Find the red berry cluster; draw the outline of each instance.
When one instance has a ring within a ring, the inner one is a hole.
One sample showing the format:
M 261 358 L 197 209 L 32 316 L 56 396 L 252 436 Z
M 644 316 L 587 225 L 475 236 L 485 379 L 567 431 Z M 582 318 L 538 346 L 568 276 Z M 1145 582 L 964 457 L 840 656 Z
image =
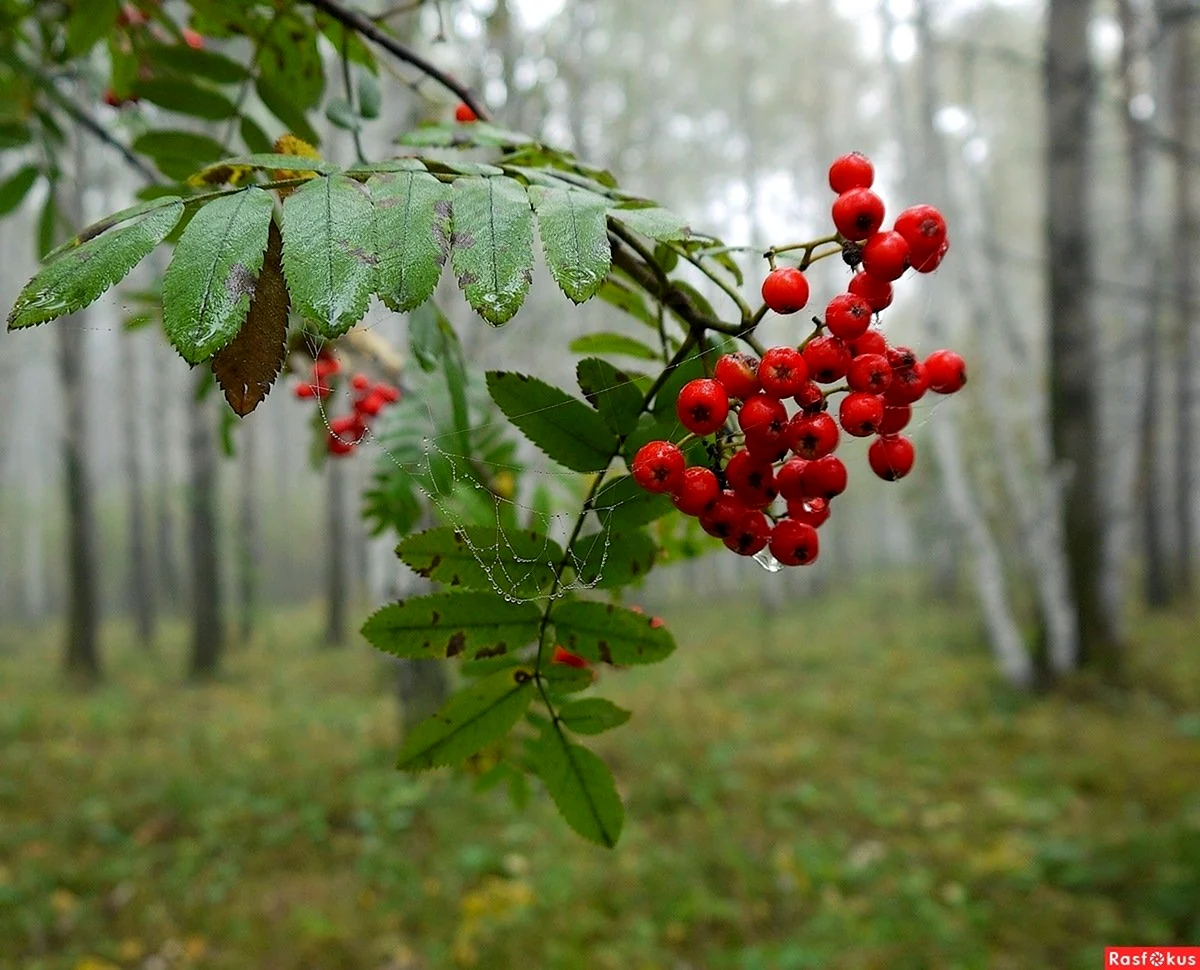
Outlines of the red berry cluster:
M 353 394 L 352 411 L 348 414 L 330 419 L 327 425 L 326 446 L 332 456 L 344 456 L 350 454 L 366 435 L 370 423 L 386 406 L 398 402 L 402 395 L 398 387 L 382 382 L 373 383 L 364 373 L 355 373 L 350 383 Z M 314 358 L 309 382 L 296 385 L 295 396 L 301 399 L 330 397 L 334 390 L 333 381 L 341 371 L 340 360 L 325 348 Z
M 893 482 L 909 474 L 916 456 L 911 441 L 900 433 L 911 420 L 912 405 L 928 392 L 953 394 L 966 384 L 965 361 L 952 350 L 937 350 L 922 361 L 907 347 L 890 344 L 881 331 L 871 326 L 872 315 L 892 302 L 891 283 L 911 267 L 927 273 L 939 264 L 948 247 L 944 220 L 936 208 L 924 204 L 904 211 L 891 231 L 882 232 L 883 202 L 870 190 L 874 167 L 858 153 L 839 158 L 830 169 L 830 185 L 840 193 L 832 212 L 844 249 L 861 258 L 863 267 L 845 291 L 829 301 L 814 333 L 798 347 L 774 346 L 760 359 L 745 353 L 730 353 L 717 360 L 712 377 L 693 380 L 681 389 L 675 402 L 679 421 L 696 437 L 716 436 L 708 444 L 709 463 L 689 466 L 679 445 L 657 439 L 638 450 L 630 466 L 634 480 L 647 491 L 669 494 L 679 511 L 697 517 L 703 529 L 740 555 L 755 555 L 767 547 L 778 562 L 791 566 L 813 563 L 819 550 L 817 529 L 829 518 L 832 500 L 847 489 L 847 469 L 835 453 L 843 434 L 872 440 L 867 461 L 876 476 Z M 764 304 L 779 313 L 796 313 L 808 303 L 809 285 L 801 270 L 784 266 L 769 273 L 762 290 Z M 833 395 L 841 395 L 835 418 L 830 412 Z M 726 425 L 731 412 L 736 418 L 738 433 Z M 783 401 L 790 397 L 797 407 L 791 414 Z

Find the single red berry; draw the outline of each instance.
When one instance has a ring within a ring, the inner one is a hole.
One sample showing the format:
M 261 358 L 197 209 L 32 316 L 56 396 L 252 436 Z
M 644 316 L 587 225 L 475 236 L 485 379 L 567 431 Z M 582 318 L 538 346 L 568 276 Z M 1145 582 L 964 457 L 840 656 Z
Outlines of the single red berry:
M 459 103 L 455 110 L 455 120 L 460 123 L 470 123 L 478 121 L 478 117 L 473 109 L 468 105 L 464 103 Z
M 396 403 L 402 398 L 402 392 L 400 388 L 394 385 L 384 383 L 380 383 L 375 386 L 375 391 L 380 394 L 387 403 L 392 404 Z
M 779 399 L 793 396 L 800 392 L 808 380 L 808 369 L 802 354 L 796 348 L 788 346 L 772 347 L 764 354 L 758 370 L 758 378 L 764 392 L 771 397 Z
M 932 273 L 940 266 L 950 248 L 948 237 L 937 250 L 913 254 L 911 260 L 913 268 L 920 273 Z
M 315 360 L 312 367 L 312 376 L 318 381 L 338 374 L 341 369 L 340 361 L 335 357 L 330 356 L 328 357 L 320 357 Z
M 579 669 L 587 669 L 590 665 L 589 661 L 582 657 L 568 651 L 560 645 L 556 644 L 552 656 L 551 663 L 569 666 Z
M 365 391 L 370 385 L 370 380 L 365 374 L 357 373 L 352 377 L 351 384 L 352 388 L 356 391 Z
M 907 404 L 899 405 L 886 404 L 884 410 L 884 416 L 879 429 L 880 435 L 890 435 L 895 434 L 904 429 L 909 424 L 912 414 L 912 406 Z
M 673 496 L 675 507 L 686 515 L 699 516 L 709 504 L 716 500 L 720 493 L 719 482 L 714 472 L 707 468 L 699 466 L 692 466 L 685 469 L 679 488 Z
M 778 492 L 787 502 L 802 501 L 805 497 L 802 485 L 802 477 L 804 469 L 808 463 L 806 459 L 799 457 L 792 457 L 782 464 L 775 476 L 775 484 Z
M 936 207 L 926 204 L 919 204 L 906 209 L 897 216 L 895 223 L 895 231 L 904 237 L 914 255 L 925 255 L 939 250 L 947 235 L 947 227 L 945 219 Z
M 349 454 L 355 449 L 355 442 L 344 441 L 339 437 L 335 435 L 328 435 L 326 441 L 328 451 L 331 456 L 344 456 Z
M 915 458 L 915 450 L 910 440 L 902 435 L 890 435 L 876 438 L 868 449 L 868 461 L 872 470 L 877 476 L 886 481 L 896 481 L 906 476 L 912 469 Z
M 884 395 L 884 400 L 887 405 L 910 405 L 923 397 L 928 388 L 928 379 L 924 365 L 918 362 L 909 367 L 893 369 L 893 380 Z
M 848 291 L 864 298 L 874 312 L 879 312 L 891 305 L 893 298 L 893 290 L 891 284 L 885 280 L 879 279 L 864 272 L 859 272 L 853 277 L 848 285 Z
M 768 520 L 761 511 L 749 510 L 738 519 L 732 532 L 723 540 L 726 547 L 740 555 L 747 556 L 755 555 L 768 545 L 771 529 Z
M 740 352 L 724 355 L 717 360 L 714 370 L 714 378 L 724 386 L 728 396 L 744 400 L 752 396 L 761 390 L 758 378 L 759 359 L 749 354 Z
M 344 441 L 358 442 L 366 432 L 366 427 L 360 414 L 352 413 L 347 415 L 336 418 L 330 420 L 328 428 L 330 434 L 336 436 Z
M 832 205 L 832 219 L 839 233 L 846 239 L 854 241 L 866 240 L 878 231 L 883 222 L 885 214 L 885 207 L 879 196 L 867 188 L 852 188 L 840 194 Z
M 805 493 L 811 498 L 821 498 L 827 501 L 843 493 L 847 484 L 847 473 L 844 463 L 834 455 L 826 456 L 810 462 L 804 471 L 803 480 Z
M 842 399 L 839 411 L 840 422 L 843 429 L 849 434 L 856 437 L 865 437 L 877 433 L 883 418 L 884 406 L 883 400 L 875 394 L 855 390 Z
M 797 312 L 807 304 L 810 291 L 808 281 L 799 269 L 792 267 L 777 267 L 768 274 L 762 285 L 762 297 L 765 304 L 773 311 L 780 314 L 789 314 Z
M 668 493 L 676 491 L 681 485 L 686 462 L 682 451 L 674 444 L 659 439 L 643 445 L 636 454 L 631 465 L 632 474 L 636 482 L 645 490 L 656 493 Z
M 736 495 L 748 509 L 759 509 L 768 507 L 777 495 L 774 472 L 770 462 L 756 457 L 747 450 L 739 450 L 730 457 L 725 469 L 726 479 Z
M 817 529 L 829 519 L 831 512 L 831 506 L 825 498 L 808 498 L 801 501 L 794 501 L 788 502 L 787 507 L 789 517 L 797 521 L 805 523 Z
M 680 390 L 676 403 L 676 412 L 681 423 L 691 432 L 698 435 L 707 435 L 713 433 L 724 424 L 729 411 L 729 401 L 725 387 L 717 381 L 709 378 L 701 378 L 690 381 Z
M 892 368 L 883 354 L 862 354 L 853 358 L 847 372 L 847 382 L 851 390 L 880 395 L 886 390 L 892 380 Z
M 852 359 L 848 348 L 843 340 L 833 335 L 821 335 L 811 340 L 804 349 L 803 354 L 811 378 L 818 383 L 827 384 L 838 380 L 845 376 Z
M 374 417 L 378 415 L 387 402 L 382 394 L 376 389 L 369 393 L 355 400 L 354 405 L 356 411 L 365 416 Z
M 699 523 L 706 533 L 716 538 L 724 539 L 732 535 L 740 519 L 748 510 L 744 503 L 738 498 L 732 490 L 725 490 L 700 514 Z
M 810 461 L 829 455 L 836 449 L 840 436 L 838 425 L 828 413 L 821 412 L 816 414 L 808 415 L 800 413 L 793 417 L 788 428 L 788 441 L 795 454 Z
M 769 544 L 771 553 L 781 564 L 795 566 L 810 564 L 818 557 L 819 541 L 816 529 L 806 523 L 789 518 L 780 521 L 772 528 Z
M 185 44 L 190 48 L 199 50 L 204 48 L 205 44 L 204 37 L 192 28 L 183 28 L 181 34 Z
M 763 393 L 759 393 L 748 398 L 744 401 L 738 413 L 738 425 L 744 433 L 752 434 L 781 432 L 786 425 L 788 417 L 786 407 L 778 400 Z
M 871 322 L 872 310 L 866 300 L 855 294 L 848 292 L 836 295 L 828 304 L 825 311 L 825 324 L 830 333 L 843 340 L 850 341 L 858 339 L 866 333 Z
M 313 393 L 319 398 L 324 399 L 330 396 L 333 392 L 333 386 L 323 382 L 319 382 L 312 385 Z
M 887 347 L 885 353 L 889 364 L 894 371 L 910 368 L 920 360 L 912 349 L 903 345 L 893 345 Z
M 867 241 L 862 250 L 862 266 L 864 271 L 870 275 L 882 280 L 893 281 L 900 278 L 909 267 L 910 248 L 904 237 L 893 231 L 878 232 Z
M 296 386 L 294 392 L 295 396 L 300 399 L 307 399 L 315 397 L 315 386 L 309 383 L 301 383 Z
M 962 356 L 951 350 L 943 349 L 935 351 L 928 356 L 924 363 L 930 390 L 940 394 L 952 394 L 961 389 L 967 382 L 966 366 Z
M 113 108 L 118 108 L 125 102 L 111 89 L 106 89 L 103 96 L 104 103 Z
M 838 157 L 830 166 L 828 174 L 829 184 L 834 192 L 840 194 L 855 188 L 868 188 L 873 184 L 874 174 L 873 164 L 865 154 L 856 151 Z
M 876 329 L 870 329 L 857 339 L 847 343 L 853 357 L 871 354 L 886 355 L 888 347 L 886 339 L 881 331 Z
M 825 410 L 827 405 L 824 393 L 816 382 L 809 380 L 794 398 L 795 402 L 804 414 L 814 414 Z

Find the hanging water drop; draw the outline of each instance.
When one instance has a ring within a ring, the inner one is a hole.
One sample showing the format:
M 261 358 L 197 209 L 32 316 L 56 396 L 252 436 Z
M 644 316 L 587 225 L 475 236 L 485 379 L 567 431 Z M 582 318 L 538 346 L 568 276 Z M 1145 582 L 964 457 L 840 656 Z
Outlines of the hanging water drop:
M 757 562 L 767 571 L 771 573 L 778 573 L 784 569 L 784 565 L 772 555 L 769 549 L 763 549 L 752 557 Z

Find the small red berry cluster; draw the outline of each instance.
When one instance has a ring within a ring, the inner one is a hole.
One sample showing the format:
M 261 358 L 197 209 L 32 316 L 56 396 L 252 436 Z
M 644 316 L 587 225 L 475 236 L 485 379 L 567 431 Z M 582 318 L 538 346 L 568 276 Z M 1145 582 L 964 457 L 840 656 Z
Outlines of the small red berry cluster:
M 327 423 L 326 447 L 331 456 L 344 456 L 350 454 L 366 435 L 371 420 L 380 414 L 385 407 L 400 401 L 402 393 L 399 387 L 382 382 L 372 383 L 369 377 L 362 373 L 355 373 L 349 382 L 353 393 L 352 409 L 349 414 L 332 418 Z M 334 381 L 341 371 L 341 362 L 327 349 L 323 349 L 313 361 L 310 381 L 296 385 L 295 396 L 301 399 L 325 399 L 334 393 Z
M 944 220 L 936 208 L 922 204 L 904 211 L 891 231 L 881 232 L 884 204 L 870 189 L 874 167 L 858 152 L 836 159 L 829 172 L 831 186 L 840 193 L 832 211 L 844 255 L 861 269 L 844 292 L 830 300 L 813 333 L 799 347 L 773 346 L 759 359 L 747 353 L 730 353 L 717 360 L 712 377 L 692 380 L 679 391 L 675 408 L 681 424 L 695 436 L 707 439 L 708 464 L 688 465 L 683 451 L 677 444 L 655 439 L 638 450 L 630 466 L 635 482 L 650 492 L 670 494 L 680 512 L 698 517 L 702 528 L 739 555 L 755 555 L 767 548 L 780 564 L 794 566 L 814 562 L 819 550 L 817 529 L 830 517 L 830 502 L 847 488 L 846 466 L 835 454 L 842 434 L 874 438 L 868 450 L 868 464 L 885 481 L 896 481 L 910 473 L 916 456 L 911 440 L 900 433 L 912 418 L 912 405 L 929 391 L 948 395 L 961 389 L 967 380 L 964 359 L 952 350 L 937 350 L 922 361 L 907 347 L 890 344 L 880 329 L 871 326 L 872 315 L 892 303 L 892 282 L 911 267 L 928 273 L 939 265 L 948 247 Z M 809 284 L 799 268 L 773 268 L 762 288 L 764 304 L 777 313 L 796 313 L 808 303 Z M 831 397 L 842 393 L 836 420 L 829 412 Z M 730 413 L 736 414 L 737 434 L 726 426 Z M 789 397 L 799 407 L 790 415 L 783 401 Z

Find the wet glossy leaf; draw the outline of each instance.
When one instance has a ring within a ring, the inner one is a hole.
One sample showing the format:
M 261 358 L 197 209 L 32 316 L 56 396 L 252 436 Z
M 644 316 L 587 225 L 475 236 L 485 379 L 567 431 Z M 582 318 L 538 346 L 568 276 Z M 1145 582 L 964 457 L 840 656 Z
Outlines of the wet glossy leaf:
M 532 280 L 533 253 L 532 249 L 533 213 L 524 187 L 510 177 L 464 177 L 454 181 L 452 224 L 452 262 L 460 286 L 469 304 L 491 324 L 500 325 L 508 321 L 522 305 Z
M 573 353 L 590 354 L 622 355 L 645 360 L 656 360 L 660 358 L 660 354 L 641 342 L 621 334 L 609 332 L 598 332 L 584 335 L 570 342 L 569 348 Z
M 612 479 L 603 486 L 591 505 L 602 525 L 615 532 L 624 531 L 649 523 L 671 511 L 673 507 L 671 500 L 665 495 L 650 493 L 639 487 L 629 475 Z
M 528 599 L 551 588 L 555 569 L 562 560 L 563 552 L 557 543 L 534 531 L 478 526 L 442 527 L 407 536 L 397 548 L 398 556 L 419 575 L 448 586 L 496 592 L 502 595 Z
M 610 429 L 615 433 L 623 436 L 629 434 L 636 426 L 643 409 L 643 393 L 635 382 L 634 377 L 601 358 L 589 357 L 580 361 L 577 366 L 577 379 L 580 387 L 588 401 L 600 414 Z
M 376 174 L 366 183 L 373 203 L 375 245 L 379 260 L 375 269 L 374 290 L 386 305 L 397 312 L 409 311 L 422 304 L 431 296 L 440 277 L 450 247 L 451 193 L 450 187 L 423 170 Z
M 236 337 L 247 315 L 257 278 L 263 263 L 273 208 L 273 196 L 260 188 L 252 188 L 211 201 L 199 209 L 181 236 L 163 281 L 163 308 L 165 333 L 184 359 L 193 365 L 206 360 Z
M 563 817 L 576 832 L 588 840 L 607 847 L 614 847 L 623 828 L 624 812 L 611 772 L 602 760 L 590 750 L 568 741 L 559 731 L 547 730 L 528 748 L 536 771 Z
M 566 295 L 575 303 L 582 303 L 594 296 L 606 278 L 611 265 L 611 252 L 607 231 L 608 199 L 579 189 L 530 186 L 528 192 L 538 219 L 539 231 L 545 258 L 555 280 Z
M 656 206 L 648 207 L 616 207 L 609 210 L 609 215 L 614 219 L 633 231 L 659 241 L 683 240 L 689 237 L 692 232 L 683 218 L 667 209 Z
M 400 657 L 418 659 L 462 657 L 468 661 L 503 655 L 526 645 L 536 639 L 539 631 L 541 612 L 536 604 L 528 602 L 511 602 L 493 592 L 456 591 L 434 594 L 384 606 L 370 617 L 362 628 L 362 634 L 375 648 Z
M 580 582 L 587 586 L 605 589 L 618 589 L 640 580 L 654 567 L 659 551 L 653 540 L 644 531 L 636 530 L 615 534 L 605 530 L 580 537 L 572 547 L 573 565 Z

